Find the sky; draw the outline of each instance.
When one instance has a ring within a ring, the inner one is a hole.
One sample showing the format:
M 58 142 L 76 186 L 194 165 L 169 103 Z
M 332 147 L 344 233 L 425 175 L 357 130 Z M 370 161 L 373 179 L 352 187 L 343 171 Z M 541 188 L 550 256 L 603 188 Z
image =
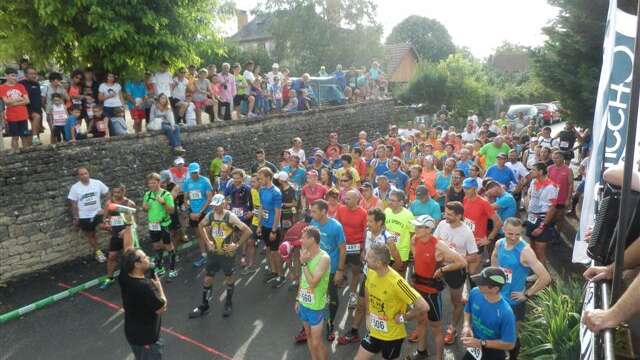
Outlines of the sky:
M 535 46 L 542 45 L 545 38 L 540 29 L 557 15 L 557 9 L 549 5 L 546 0 L 373 0 L 377 5 L 377 19 L 384 27 L 383 42 L 394 26 L 410 15 L 418 15 L 436 19 L 444 25 L 452 37 L 454 45 L 468 47 L 476 57 L 483 58 L 492 54 L 494 49 L 505 41 L 526 46 Z M 235 0 L 237 8 L 250 11 L 257 4 L 257 0 Z

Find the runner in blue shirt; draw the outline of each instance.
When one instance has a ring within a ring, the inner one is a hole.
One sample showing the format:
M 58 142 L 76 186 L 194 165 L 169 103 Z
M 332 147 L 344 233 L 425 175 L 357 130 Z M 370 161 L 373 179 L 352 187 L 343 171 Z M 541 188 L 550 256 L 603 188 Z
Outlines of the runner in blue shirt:
M 327 338 L 329 342 L 333 341 L 335 337 L 334 324 L 339 304 L 338 291 L 338 285 L 342 283 L 344 273 L 346 254 L 345 236 L 342 225 L 336 220 L 328 217 L 328 203 L 324 200 L 320 199 L 313 202 L 311 209 L 311 215 L 313 219 L 310 224 L 318 228 L 321 235 L 320 248 L 329 254 L 331 261 L 329 286 L 328 290 L 329 298 L 329 316 L 327 326 Z
M 517 323 L 521 322 L 525 316 L 525 304 L 528 299 L 536 294 L 547 286 L 551 280 L 550 274 L 538 259 L 532 249 L 521 237 L 523 226 L 521 221 L 515 217 L 511 217 L 504 221 L 504 229 L 505 237 L 497 241 L 491 258 L 492 266 L 497 266 L 503 269 L 507 277 L 505 285 L 501 288 L 501 295 L 510 305 L 513 311 Z M 527 278 L 532 270 L 537 277 L 535 283 L 529 288 L 526 287 Z M 517 341 L 515 347 L 510 353 L 510 358 L 516 359 L 519 351 L 519 341 Z
M 503 298 L 500 291 L 507 281 L 507 276 L 502 269 L 495 267 L 487 267 L 478 274 L 470 277 L 477 286 L 470 291 L 468 300 L 465 306 L 464 323 L 461 340 L 467 349 L 463 360 L 485 359 L 498 360 L 506 359 L 506 351 L 513 349 L 516 342 L 516 326 L 514 314 L 507 300 Z M 480 349 L 481 355 L 477 357 L 470 352 L 476 353 Z
M 264 242 L 268 249 L 267 257 L 269 265 L 270 272 L 265 273 L 264 280 L 265 283 L 273 282 L 273 287 L 280 287 L 284 284 L 285 280 L 282 262 L 279 251 L 279 246 L 282 239 L 281 229 L 282 201 L 283 197 L 281 192 L 273 183 L 273 173 L 268 167 L 264 167 L 258 170 L 257 177 L 260 185 L 259 194 L 261 207 L 259 215 L 260 217 L 260 226 L 258 230 L 258 235 Z
M 508 191 L 518 183 L 513 172 L 510 168 L 506 166 L 507 155 L 501 152 L 496 159 L 496 163 L 487 169 L 485 176 L 490 178 L 496 181 L 504 186 Z
M 506 192 L 500 184 L 495 181 L 489 181 L 485 187 L 487 196 L 495 198 L 495 202 L 492 205 L 498 214 L 498 215 L 503 222 L 508 218 L 515 217 L 517 213 L 517 204 L 515 199 L 510 193 Z
M 399 168 L 401 164 L 401 160 L 395 156 L 389 163 L 389 170 L 384 173 L 388 179 L 390 183 L 394 185 L 395 187 L 404 191 L 404 190 L 409 179 L 409 177 L 401 170 Z
M 213 188 L 208 178 L 200 175 L 200 165 L 196 162 L 188 164 L 189 177 L 185 179 L 182 187 L 182 191 L 185 195 L 185 202 L 184 206 L 189 213 L 189 226 L 197 235 L 202 256 L 193 263 L 194 267 L 201 267 L 206 261 L 206 246 L 198 231 L 198 227 L 199 223 L 210 210 L 208 205 L 211 201 L 213 194 Z
M 413 201 L 410 206 L 409 209 L 415 217 L 423 215 L 428 215 L 432 217 L 436 222 L 440 221 L 442 217 L 442 212 L 440 206 L 437 201 L 430 197 L 427 188 L 423 185 L 419 185 L 416 190 L 416 200 Z

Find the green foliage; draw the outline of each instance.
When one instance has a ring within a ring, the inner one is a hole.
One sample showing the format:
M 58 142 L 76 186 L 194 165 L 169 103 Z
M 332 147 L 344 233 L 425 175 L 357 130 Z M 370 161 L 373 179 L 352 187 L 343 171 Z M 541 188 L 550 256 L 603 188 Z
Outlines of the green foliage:
M 394 27 L 386 41 L 387 45 L 400 42 L 407 42 L 414 46 L 419 56 L 424 60 L 433 62 L 437 62 L 446 58 L 455 51 L 455 47 L 453 43 L 450 35 L 445 27 L 437 20 L 415 15 L 408 17 Z
M 10 56 L 28 54 L 39 63 L 51 61 L 67 70 L 86 65 L 92 65 L 98 69 L 107 69 L 118 72 L 134 69 L 141 70 L 166 59 L 176 66 L 199 62 L 198 53 L 212 54 L 222 51 L 222 40 L 215 31 L 215 26 L 230 9 L 216 0 L 156 0 L 151 2 L 139 0 L 78 0 L 74 1 L 60 0 L 28 0 L 24 1 L 0 1 L 0 42 Z
M 274 59 L 286 66 L 295 74 L 306 72 L 313 74 L 317 72 L 322 64 L 330 73 L 336 64 L 342 64 L 346 67 L 357 65 L 369 65 L 371 61 L 382 57 L 382 49 L 380 42 L 382 27 L 374 22 L 375 5 L 370 0 L 353 0 L 333 1 L 340 6 L 341 21 L 336 21 L 334 17 L 327 16 L 331 11 L 324 5 L 332 1 L 295 0 L 269 0 L 259 6 L 259 14 L 269 14 L 274 17 L 270 29 L 275 40 Z
M 458 116 L 464 116 L 467 110 L 473 109 L 487 115 L 493 114 L 496 92 L 489 82 L 487 75 L 481 63 L 475 59 L 466 57 L 462 54 L 457 53 L 438 63 L 421 62 L 416 73 L 407 86 L 399 95 L 399 99 L 406 104 L 423 103 L 431 113 L 438 110 L 441 104 L 445 104 Z
M 531 359 L 578 359 L 580 350 L 579 341 L 579 331 L 582 295 L 582 286 L 579 280 L 574 279 L 567 281 L 558 280 L 540 292 L 528 304 L 530 308 L 519 332 L 521 347 L 519 358 L 524 360 Z
M 264 48 L 260 48 L 252 50 L 244 50 L 238 46 L 232 43 L 226 43 L 225 45 L 224 52 L 210 55 L 201 55 L 203 65 L 204 64 L 216 64 L 219 70 L 222 63 L 226 62 L 231 64 L 240 63 L 243 67 L 250 60 L 254 61 L 254 63 L 261 66 L 263 72 L 267 72 L 271 69 L 271 65 L 276 61 L 270 57 L 266 50 Z

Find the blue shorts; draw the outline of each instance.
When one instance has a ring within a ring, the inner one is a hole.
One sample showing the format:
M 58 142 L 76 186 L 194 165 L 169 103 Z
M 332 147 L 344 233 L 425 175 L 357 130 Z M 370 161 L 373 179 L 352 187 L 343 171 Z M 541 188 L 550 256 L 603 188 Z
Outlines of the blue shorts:
M 321 323 L 324 319 L 325 315 L 325 309 L 321 310 L 311 310 L 300 304 L 298 312 L 298 316 L 300 320 L 308 324 L 312 327 L 317 325 Z

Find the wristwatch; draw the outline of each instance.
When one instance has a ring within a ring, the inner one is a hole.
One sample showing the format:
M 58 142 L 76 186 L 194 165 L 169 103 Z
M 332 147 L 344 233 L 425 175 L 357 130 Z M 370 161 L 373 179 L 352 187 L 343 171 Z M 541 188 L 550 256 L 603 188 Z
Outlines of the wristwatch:
M 487 345 L 487 341 L 485 340 L 481 340 L 481 345 L 482 347 L 486 347 Z

